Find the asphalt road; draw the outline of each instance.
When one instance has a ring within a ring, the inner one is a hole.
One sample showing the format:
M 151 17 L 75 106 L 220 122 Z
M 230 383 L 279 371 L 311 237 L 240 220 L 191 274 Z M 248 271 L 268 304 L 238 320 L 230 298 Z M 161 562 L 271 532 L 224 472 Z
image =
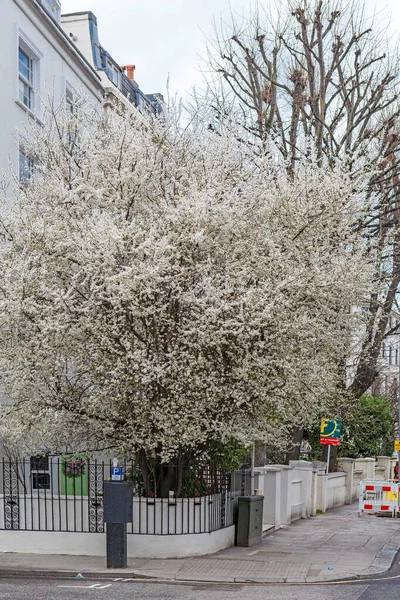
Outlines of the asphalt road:
M 400 596 L 400 564 L 398 555 L 390 573 L 378 579 L 349 582 L 342 582 L 326 584 L 273 584 L 267 585 L 199 584 L 189 583 L 181 584 L 134 580 L 123 581 L 92 579 L 45 579 L 9 577 L 0 577 L 0 600 L 92 600 L 163 600 L 283 600 L 377 600 L 381 598 L 385 600 L 398 600 Z

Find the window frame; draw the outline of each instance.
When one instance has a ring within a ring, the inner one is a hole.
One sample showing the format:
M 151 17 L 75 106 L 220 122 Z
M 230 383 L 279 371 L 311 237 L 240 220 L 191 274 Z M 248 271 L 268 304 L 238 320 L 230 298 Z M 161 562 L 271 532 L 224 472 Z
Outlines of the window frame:
M 17 33 L 16 62 L 16 103 L 27 112 L 32 115 L 38 116 L 40 112 L 40 104 L 37 100 L 41 92 L 41 72 L 43 60 L 43 55 L 40 51 L 18 27 Z M 32 75 L 31 80 L 24 75 L 20 68 L 20 50 L 31 62 L 31 69 Z M 20 89 L 21 83 L 30 90 L 31 98 L 31 102 L 28 106 L 20 96 L 21 91 Z
M 40 492 L 42 490 L 51 490 L 51 464 L 48 456 L 30 456 L 30 482 L 32 491 Z M 46 479 L 47 485 L 39 485 L 39 478 L 42 477 Z
M 34 172 L 34 160 L 25 150 L 24 145 L 22 141 L 20 141 L 18 149 L 18 180 L 20 184 L 24 187 L 28 187 L 32 179 Z M 23 156 L 28 164 L 28 168 L 24 174 L 21 168 L 21 157 Z
M 66 82 L 65 87 L 65 97 L 66 109 L 68 114 L 74 115 L 76 111 L 76 94 L 74 89 L 72 85 L 68 82 Z
M 34 71 L 35 67 L 33 58 L 27 53 L 23 47 L 19 43 L 18 52 L 18 66 L 19 88 L 19 99 L 21 103 L 25 105 L 27 109 L 33 111 L 35 103 L 35 97 L 33 84 L 34 80 Z M 23 72 L 23 67 L 21 70 L 21 65 L 27 70 L 27 77 Z M 26 63 L 21 60 L 21 55 L 26 59 Z M 22 91 L 21 88 L 21 83 L 22 85 Z
M 112 61 L 107 57 L 106 60 L 106 69 L 109 74 L 110 74 L 109 78 L 112 83 L 118 88 L 119 86 L 119 76 L 120 72 L 119 71 Z

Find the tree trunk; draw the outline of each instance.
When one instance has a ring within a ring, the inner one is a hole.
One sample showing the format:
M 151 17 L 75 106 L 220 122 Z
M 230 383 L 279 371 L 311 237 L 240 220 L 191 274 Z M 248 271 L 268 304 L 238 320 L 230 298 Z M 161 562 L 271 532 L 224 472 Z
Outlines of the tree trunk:
M 267 463 L 267 448 L 265 443 L 260 442 L 256 442 L 255 447 L 255 462 L 254 466 L 257 467 L 261 467 L 266 465 Z
M 300 460 L 300 455 L 301 443 L 303 439 L 304 427 L 294 427 L 292 431 L 292 435 L 291 446 L 289 450 L 286 455 L 285 463 L 288 464 L 290 460 Z

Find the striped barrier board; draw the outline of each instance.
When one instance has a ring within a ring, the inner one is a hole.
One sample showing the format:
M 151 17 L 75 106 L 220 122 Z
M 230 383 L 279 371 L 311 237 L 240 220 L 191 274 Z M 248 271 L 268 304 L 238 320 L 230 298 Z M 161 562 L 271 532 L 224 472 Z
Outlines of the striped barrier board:
M 398 481 L 375 481 L 365 480 L 360 482 L 359 513 L 366 512 L 391 512 L 393 518 L 400 511 L 398 489 Z

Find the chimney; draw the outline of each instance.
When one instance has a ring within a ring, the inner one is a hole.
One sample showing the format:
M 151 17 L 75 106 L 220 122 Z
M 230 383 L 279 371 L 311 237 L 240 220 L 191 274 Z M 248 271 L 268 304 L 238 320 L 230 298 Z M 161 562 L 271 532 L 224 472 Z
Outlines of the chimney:
M 129 80 L 134 81 L 134 77 L 135 65 L 125 65 L 127 66 L 122 66 L 120 67 L 123 72 L 125 73 L 126 70 L 126 74 Z

